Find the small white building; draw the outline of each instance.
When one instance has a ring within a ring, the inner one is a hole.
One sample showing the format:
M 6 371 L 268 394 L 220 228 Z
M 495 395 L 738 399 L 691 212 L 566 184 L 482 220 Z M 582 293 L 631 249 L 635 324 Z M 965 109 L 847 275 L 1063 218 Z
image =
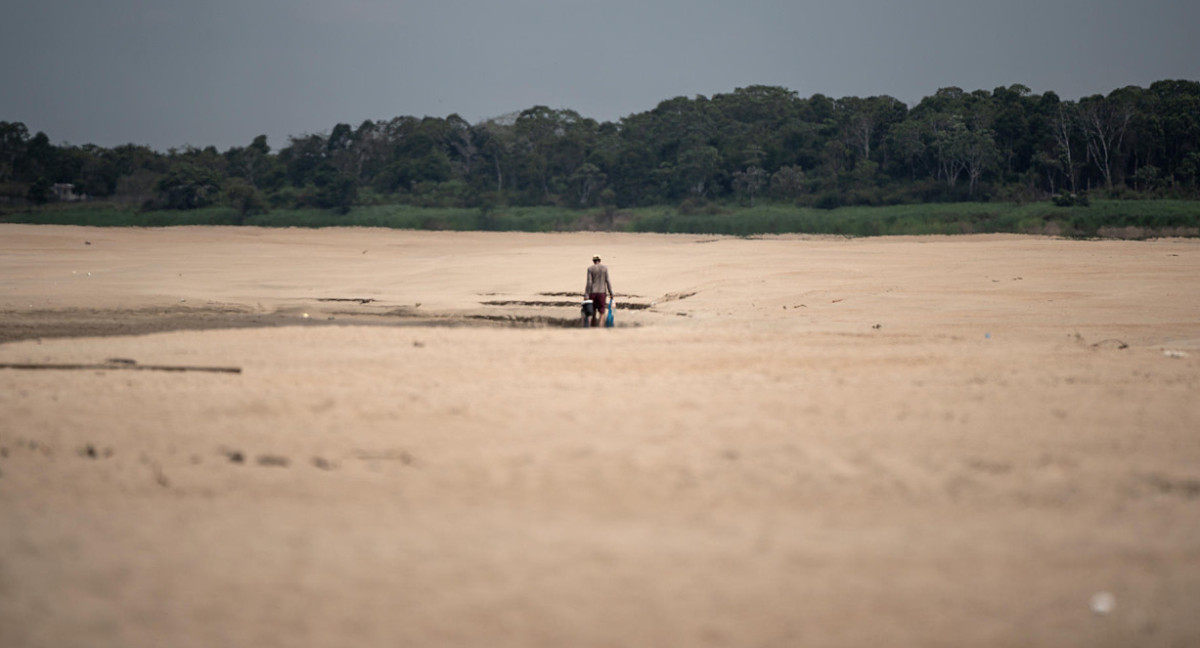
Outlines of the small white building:
M 52 186 L 52 190 L 55 200 L 61 202 L 74 202 L 81 201 L 86 199 L 86 195 L 76 194 L 72 183 L 57 183 Z

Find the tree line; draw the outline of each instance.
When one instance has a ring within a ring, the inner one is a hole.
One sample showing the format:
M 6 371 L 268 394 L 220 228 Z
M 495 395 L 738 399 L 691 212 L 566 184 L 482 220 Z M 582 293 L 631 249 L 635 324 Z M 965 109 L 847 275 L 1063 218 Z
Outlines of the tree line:
M 818 207 L 964 201 L 1086 201 L 1086 196 L 1195 198 L 1200 195 L 1200 82 L 1164 79 L 1144 88 L 1131 86 L 1073 101 L 1018 85 L 969 92 L 953 87 L 940 89 L 911 108 L 890 96 L 831 98 L 818 94 L 806 99 L 783 87 L 752 86 L 709 97 L 677 97 L 615 122 L 599 122 L 569 110 L 540 106 L 473 124 L 454 114 L 444 118 L 403 116 L 389 120 L 335 125 L 329 132 L 292 136 L 285 147 L 272 152 L 265 135 L 221 153 L 213 146 L 160 152 L 134 144 L 113 147 L 54 145 L 45 133 L 30 134 L 22 122 L 0 122 L 0 204 L 40 204 L 57 200 L 111 200 L 156 209 L 191 209 L 222 204 L 249 215 L 277 208 L 314 207 L 345 211 L 354 205 L 391 203 L 495 209 L 509 204 L 614 209 L 664 204 L 696 207 L 711 201 L 779 201 Z

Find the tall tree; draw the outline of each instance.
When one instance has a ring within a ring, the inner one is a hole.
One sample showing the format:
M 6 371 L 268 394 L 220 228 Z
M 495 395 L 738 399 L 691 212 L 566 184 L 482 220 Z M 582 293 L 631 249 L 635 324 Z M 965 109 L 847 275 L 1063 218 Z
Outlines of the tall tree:
M 695 197 L 706 197 L 712 189 L 711 182 L 720 165 L 720 154 L 714 146 L 700 145 L 688 149 L 679 154 L 677 165 L 679 179 L 688 194 Z
M 15 166 L 18 160 L 25 154 L 30 133 L 24 123 L 0 121 L 0 182 L 12 181 L 15 177 Z
M 754 206 L 756 197 L 767 182 L 767 173 L 761 168 L 757 166 L 751 166 L 742 171 L 735 172 L 734 177 L 734 188 L 736 193 L 741 196 L 748 198 L 749 206 Z
M 593 200 L 604 189 L 607 177 L 597 166 L 589 162 L 580 166 L 571 177 L 571 182 L 575 189 L 577 204 L 581 207 L 591 206 Z
M 1125 133 L 1133 114 L 1130 104 L 1114 92 L 1108 97 L 1097 95 L 1081 99 L 1079 103 L 1079 122 L 1087 143 L 1087 155 L 1098 167 L 1103 177 L 1106 189 L 1111 190 L 1113 186 L 1113 162 L 1119 155 Z
M 1079 163 L 1075 152 L 1075 137 L 1081 121 L 1077 104 L 1068 101 L 1060 103 L 1050 123 L 1058 155 L 1058 160 L 1064 175 L 1068 180 L 1072 193 L 1078 193 L 1078 181 Z
M 182 161 L 174 166 L 172 170 L 158 182 L 157 189 L 163 194 L 164 206 L 170 209 L 188 210 L 213 205 L 220 197 L 223 179 L 221 174 L 211 167 L 189 161 Z
M 846 97 L 838 100 L 835 105 L 846 144 L 860 153 L 863 160 L 871 159 L 872 148 L 881 138 L 881 133 L 885 132 L 892 125 L 903 120 L 908 110 L 904 104 L 889 96 L 879 96 L 862 99 L 855 97 Z
M 1161 164 L 1167 174 L 1172 175 L 1193 155 L 1200 153 L 1200 82 L 1181 80 L 1163 80 L 1151 84 L 1148 91 L 1156 100 L 1154 104 L 1155 112 L 1154 119 L 1159 129 L 1161 146 Z

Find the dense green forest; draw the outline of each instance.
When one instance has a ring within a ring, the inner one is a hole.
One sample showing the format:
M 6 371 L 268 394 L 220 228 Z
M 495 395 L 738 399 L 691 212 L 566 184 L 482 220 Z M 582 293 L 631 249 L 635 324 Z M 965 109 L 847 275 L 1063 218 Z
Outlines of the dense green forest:
M 485 215 L 497 209 L 548 207 L 614 212 L 667 204 L 683 213 L 700 213 L 713 203 L 742 208 L 776 204 L 814 208 L 941 203 L 1025 203 L 1053 200 L 1064 207 L 1099 200 L 1152 197 L 1190 200 L 1200 197 L 1200 81 L 1163 80 L 1144 88 L 1128 87 L 1074 101 L 1018 85 L 971 92 L 945 87 L 911 107 L 891 97 L 802 98 L 782 87 L 753 86 L 710 97 L 678 97 L 615 122 L 598 122 L 568 110 L 539 106 L 472 125 L 457 115 L 336 124 L 329 132 L 292 136 L 283 148 L 272 151 L 265 135 L 223 152 L 211 147 L 158 152 L 146 146 L 54 145 L 45 133 L 30 134 L 22 122 L 0 122 L 0 206 L 9 212 L 49 203 L 80 200 L 130 205 L 149 211 L 226 207 L 247 218 L 277 210 L 316 209 L 346 214 L 352 207 L 391 205 L 471 209 Z

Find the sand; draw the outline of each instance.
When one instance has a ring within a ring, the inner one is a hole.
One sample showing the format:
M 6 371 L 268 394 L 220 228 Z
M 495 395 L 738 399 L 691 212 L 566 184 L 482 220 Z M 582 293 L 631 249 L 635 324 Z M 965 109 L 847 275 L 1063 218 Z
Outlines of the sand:
M 1200 240 L 1080 241 L 1010 236 L 849 239 L 790 236 L 750 238 L 584 233 L 545 234 L 211 228 L 117 229 L 0 225 L 0 365 L 76 365 L 74 369 L 0 368 L 0 646 L 1194 646 L 1200 635 Z M 603 254 L 619 297 L 615 329 L 571 329 L 588 259 Z M 236 368 L 240 374 L 154 368 Z

